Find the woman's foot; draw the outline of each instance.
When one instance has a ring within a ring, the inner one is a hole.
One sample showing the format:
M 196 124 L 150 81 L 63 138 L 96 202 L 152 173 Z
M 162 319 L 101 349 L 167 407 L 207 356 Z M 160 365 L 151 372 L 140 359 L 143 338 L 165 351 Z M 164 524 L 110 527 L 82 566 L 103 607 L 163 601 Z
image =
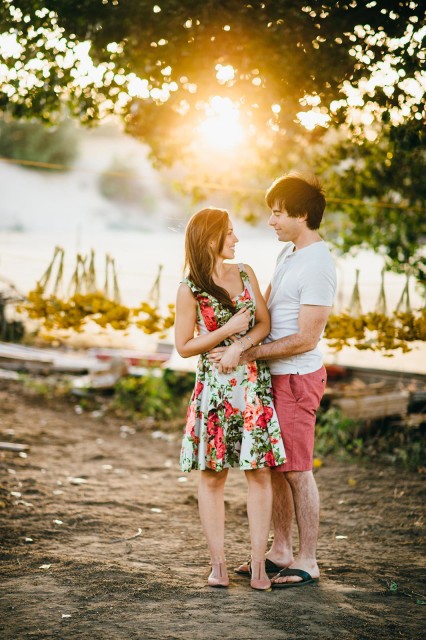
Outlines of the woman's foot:
M 251 576 L 250 585 L 253 589 L 262 590 L 267 590 L 271 588 L 271 581 L 268 577 L 265 570 L 265 560 L 259 561 L 252 559 L 250 562 L 250 574 Z
M 210 575 L 207 581 L 209 586 L 214 587 L 229 587 L 229 579 L 225 562 L 220 562 L 218 563 L 212 563 L 212 570 Z
M 274 576 L 282 569 L 291 566 L 294 561 L 293 555 L 288 553 L 274 553 L 272 549 L 269 550 L 265 556 L 265 567 L 266 573 Z M 235 573 L 246 576 L 250 576 L 250 561 L 246 561 L 234 569 Z
M 267 557 L 265 557 L 265 569 L 266 573 L 274 576 L 282 569 L 288 566 L 285 564 L 278 564 L 273 561 Z M 246 576 L 250 576 L 250 561 L 246 561 L 234 569 L 235 573 Z

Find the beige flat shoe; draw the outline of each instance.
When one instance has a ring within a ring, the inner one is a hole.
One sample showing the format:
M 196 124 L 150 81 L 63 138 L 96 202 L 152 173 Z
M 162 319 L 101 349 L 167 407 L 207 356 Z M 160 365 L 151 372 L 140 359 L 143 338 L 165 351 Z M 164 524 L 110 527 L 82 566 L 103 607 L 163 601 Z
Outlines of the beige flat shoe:
M 268 577 L 264 578 L 253 578 L 253 569 L 256 564 L 257 571 L 254 572 L 258 575 L 261 573 L 262 563 L 265 567 L 265 560 L 257 561 L 252 559 L 249 564 L 250 573 L 251 577 L 250 584 L 251 588 L 258 590 L 267 590 L 271 589 L 272 584 L 270 579 Z
M 229 578 L 227 572 L 226 563 L 212 563 L 212 571 L 207 581 L 208 585 L 212 587 L 216 587 L 223 588 L 229 586 Z M 213 577 L 213 573 L 217 574 Z M 213 570 L 216 569 L 216 571 Z

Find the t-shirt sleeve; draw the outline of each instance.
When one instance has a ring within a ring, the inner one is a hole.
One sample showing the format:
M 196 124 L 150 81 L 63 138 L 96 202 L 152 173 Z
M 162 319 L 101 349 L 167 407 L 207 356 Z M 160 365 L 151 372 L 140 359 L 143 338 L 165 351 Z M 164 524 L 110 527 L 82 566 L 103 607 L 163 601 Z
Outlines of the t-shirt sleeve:
M 335 265 L 331 260 L 321 265 L 316 265 L 314 269 L 305 270 L 300 281 L 300 304 L 303 305 L 333 306 L 337 283 Z

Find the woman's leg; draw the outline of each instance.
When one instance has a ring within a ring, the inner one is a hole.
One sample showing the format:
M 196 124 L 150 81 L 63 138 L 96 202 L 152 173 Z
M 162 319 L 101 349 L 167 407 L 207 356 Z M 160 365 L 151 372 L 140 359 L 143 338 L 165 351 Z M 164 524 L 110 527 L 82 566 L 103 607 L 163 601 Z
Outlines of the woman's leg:
M 273 493 L 273 512 L 272 516 L 274 535 L 271 547 L 266 556 L 277 565 L 283 567 L 288 567 L 293 562 L 292 537 L 294 513 L 293 500 L 293 494 L 289 483 L 286 478 L 286 473 L 273 470 L 271 474 Z
M 200 518 L 207 541 L 211 558 L 212 570 L 209 580 L 210 586 L 225 586 L 228 580 L 228 576 L 225 562 L 224 541 L 224 524 L 225 518 L 224 495 L 224 488 L 228 470 L 226 469 L 220 472 L 209 470 L 201 471 L 198 492 L 198 497 Z M 215 580 L 222 584 L 216 585 Z
M 269 587 L 271 583 L 265 571 L 265 554 L 269 535 L 272 510 L 272 490 L 270 468 L 264 468 L 247 471 L 246 476 L 248 483 L 247 509 L 250 529 L 252 561 L 251 562 L 251 586 L 260 589 L 265 589 Z

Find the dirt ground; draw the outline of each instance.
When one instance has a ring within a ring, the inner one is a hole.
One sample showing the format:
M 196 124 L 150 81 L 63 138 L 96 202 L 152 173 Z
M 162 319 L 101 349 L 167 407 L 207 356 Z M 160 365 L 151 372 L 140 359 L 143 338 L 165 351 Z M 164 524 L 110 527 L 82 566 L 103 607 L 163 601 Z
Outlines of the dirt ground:
M 368 640 L 424 638 L 424 608 L 411 593 L 425 593 L 425 575 L 422 571 L 424 476 L 385 467 L 369 468 L 327 460 L 316 473 L 322 501 L 319 559 L 322 576 L 319 584 L 296 589 L 261 592 L 252 591 L 246 578 L 233 574 L 230 589 L 215 590 L 207 587 L 208 555 L 197 512 L 197 472 L 184 476 L 177 465 L 181 434 L 148 422 L 133 423 L 85 411 L 78 415 L 76 407 L 61 401 L 47 403 L 27 396 L 18 383 L 0 381 L 0 440 L 30 444 L 28 455 L 0 451 L 1 583 L 0 636 L 5 640 L 37 639 L 110 640 L 213 638 L 288 640 L 303 638 Z M 231 568 L 247 557 L 248 545 L 244 476 L 235 469 L 230 475 L 226 491 L 228 564 Z M 389 588 L 390 581 L 397 583 L 398 591 L 392 594 Z

